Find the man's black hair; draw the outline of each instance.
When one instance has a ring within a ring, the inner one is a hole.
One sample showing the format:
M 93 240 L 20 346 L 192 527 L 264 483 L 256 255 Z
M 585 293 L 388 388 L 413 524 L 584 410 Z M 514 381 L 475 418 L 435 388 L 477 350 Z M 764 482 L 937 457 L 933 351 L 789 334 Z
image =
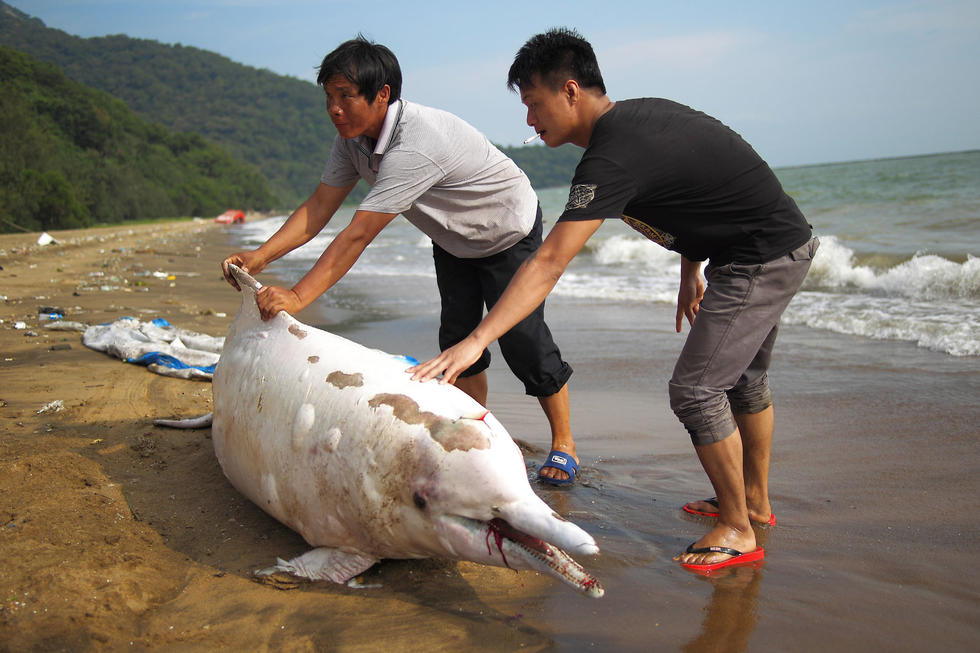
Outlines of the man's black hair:
M 514 92 L 522 88 L 533 86 L 535 74 L 539 76 L 542 82 L 554 91 L 568 79 L 574 79 L 583 88 L 595 88 L 605 94 L 606 90 L 592 46 L 575 30 L 567 28 L 554 28 L 544 33 L 533 36 L 520 48 L 508 73 L 508 88 Z
M 402 77 L 399 64 L 391 50 L 382 45 L 371 42 L 359 33 L 356 38 L 346 41 L 325 56 L 318 70 L 317 84 L 323 87 L 332 76 L 339 74 L 358 86 L 360 95 L 366 98 L 372 104 L 385 83 L 390 87 L 389 104 L 399 99 L 402 82 Z

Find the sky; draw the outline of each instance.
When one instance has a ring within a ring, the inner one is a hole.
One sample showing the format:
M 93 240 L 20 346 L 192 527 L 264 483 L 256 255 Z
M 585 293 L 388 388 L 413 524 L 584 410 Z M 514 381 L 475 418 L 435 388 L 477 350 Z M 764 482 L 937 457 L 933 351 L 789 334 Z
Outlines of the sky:
M 464 118 L 500 145 L 516 145 L 532 134 L 518 96 L 506 88 L 507 71 L 516 51 L 530 36 L 556 26 L 575 28 L 593 44 L 610 98 L 665 97 L 707 112 L 736 130 L 774 167 L 980 149 L 980 3 L 975 0 L 892 1 L 674 1 L 646 0 L 485 2 L 408 0 L 363 3 L 344 0 L 4 0 L 49 26 L 82 37 L 118 34 L 210 50 L 247 65 L 314 82 L 316 66 L 335 46 L 359 33 L 394 50 L 403 70 L 403 98 L 447 110 Z

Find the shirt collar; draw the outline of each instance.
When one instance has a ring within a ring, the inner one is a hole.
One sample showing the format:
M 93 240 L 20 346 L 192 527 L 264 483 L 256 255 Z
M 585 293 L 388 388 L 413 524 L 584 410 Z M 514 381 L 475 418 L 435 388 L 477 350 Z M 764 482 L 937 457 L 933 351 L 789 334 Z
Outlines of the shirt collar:
M 375 146 L 373 154 L 379 156 L 383 155 L 391 141 L 396 126 L 400 119 L 403 108 L 403 104 L 402 100 L 396 100 L 395 103 L 390 104 L 386 113 L 384 121 Z

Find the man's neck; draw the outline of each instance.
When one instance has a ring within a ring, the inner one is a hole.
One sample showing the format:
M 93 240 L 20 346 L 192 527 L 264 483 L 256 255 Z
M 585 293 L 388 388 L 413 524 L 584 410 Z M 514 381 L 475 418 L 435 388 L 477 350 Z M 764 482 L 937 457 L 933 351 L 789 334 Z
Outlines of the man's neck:
M 387 112 L 390 107 L 386 102 L 383 109 L 373 122 L 370 128 L 364 131 L 363 135 L 370 139 L 372 143 L 376 143 L 382 130 L 387 113 Z
M 589 146 L 594 128 L 599 119 L 616 104 L 609 99 L 607 95 L 604 94 L 600 96 L 596 95 L 585 95 L 582 100 L 580 111 L 582 130 L 571 140 L 574 144 L 584 148 Z

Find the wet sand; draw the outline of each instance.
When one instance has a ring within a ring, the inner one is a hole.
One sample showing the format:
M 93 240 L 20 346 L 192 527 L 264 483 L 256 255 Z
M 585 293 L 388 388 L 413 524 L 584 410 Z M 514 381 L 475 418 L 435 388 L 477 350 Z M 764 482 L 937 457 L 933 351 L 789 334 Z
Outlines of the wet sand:
M 175 431 L 152 426 L 153 417 L 195 416 L 210 410 L 211 384 L 163 377 L 83 347 L 78 333 L 43 331 L 37 321 L 38 306 L 64 307 L 68 319 L 97 324 L 124 315 L 164 318 L 180 327 L 222 336 L 238 308 L 238 295 L 219 277 L 218 261 L 233 249 L 224 226 L 187 222 L 53 233 L 60 244 L 39 248 L 36 235 L 0 235 L 0 435 L 0 650 L 376 650 L 387 646 L 407 650 L 892 650 L 976 650 L 980 642 L 980 594 L 977 577 L 980 494 L 980 360 L 949 357 L 900 343 L 879 342 L 790 327 L 782 331 L 772 372 L 777 415 L 771 490 L 778 526 L 757 531 L 768 555 L 764 564 L 706 578 L 684 571 L 669 559 L 709 526 L 678 509 L 687 500 L 712 495 L 686 436 L 667 407 L 666 380 L 684 338 L 673 333 L 671 308 L 549 300 L 549 322 L 575 373 L 571 382 L 573 422 L 584 467 L 579 483 L 569 490 L 535 486 L 547 503 L 594 534 L 603 553 L 580 561 L 605 583 L 606 597 L 593 601 L 540 574 L 441 561 L 384 561 L 363 576 L 370 589 L 286 580 L 259 583 L 251 572 L 308 548 L 299 536 L 272 520 L 230 487 L 215 462 L 208 431 Z M 297 317 L 368 345 L 421 358 L 435 353 L 435 313 L 365 323 L 353 315 L 315 305 Z M 545 455 L 547 427 L 536 401 L 526 397 L 497 356 L 490 374 L 490 407 L 515 437 L 530 444 L 530 471 Z M 61 398 L 64 411 L 36 414 L 42 405 Z M 175 279 L 141 275 L 164 271 Z

